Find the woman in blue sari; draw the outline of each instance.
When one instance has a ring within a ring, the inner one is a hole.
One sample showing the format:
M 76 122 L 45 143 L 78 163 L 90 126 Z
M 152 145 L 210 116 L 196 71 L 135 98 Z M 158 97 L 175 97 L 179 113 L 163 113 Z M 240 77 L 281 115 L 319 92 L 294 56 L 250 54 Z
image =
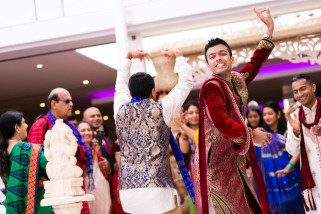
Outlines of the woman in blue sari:
M 257 150 L 258 161 L 264 176 L 267 189 L 271 213 L 276 214 L 299 213 L 304 213 L 304 206 L 301 194 L 300 179 L 300 172 L 297 163 L 299 159 L 299 156 L 292 156 L 285 150 L 286 134 L 286 121 L 283 112 L 277 103 L 272 101 L 264 104 L 263 109 L 263 128 L 268 132 L 272 133 L 272 139 L 269 145 L 263 148 Z

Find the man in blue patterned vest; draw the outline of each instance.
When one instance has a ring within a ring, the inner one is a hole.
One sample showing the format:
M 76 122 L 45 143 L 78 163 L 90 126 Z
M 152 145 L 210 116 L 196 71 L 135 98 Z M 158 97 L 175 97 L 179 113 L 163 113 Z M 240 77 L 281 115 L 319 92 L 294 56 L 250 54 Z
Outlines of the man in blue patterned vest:
M 136 59 L 144 60 L 149 58 L 149 54 L 144 51 L 129 51 L 123 66 L 118 70 L 115 89 L 114 106 L 114 116 L 116 123 L 116 131 L 120 146 L 121 154 L 121 159 L 119 175 L 119 180 L 120 198 L 124 211 L 128 213 L 177 213 L 177 209 L 175 204 L 173 182 L 171 176 L 168 153 L 170 133 L 170 123 L 173 116 L 177 113 L 193 87 L 191 68 L 179 50 L 164 50 L 165 57 L 176 58 L 176 62 L 174 71 L 178 73 L 179 78 L 178 83 L 168 95 L 156 102 L 155 84 L 152 77 L 148 74 L 141 72 L 134 74 L 129 78 L 130 74 L 131 60 Z

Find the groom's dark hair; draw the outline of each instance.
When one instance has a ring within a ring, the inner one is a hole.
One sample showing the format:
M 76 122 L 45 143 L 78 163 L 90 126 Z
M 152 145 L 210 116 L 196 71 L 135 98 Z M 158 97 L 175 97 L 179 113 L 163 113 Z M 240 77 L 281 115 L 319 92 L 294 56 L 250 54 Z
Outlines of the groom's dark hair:
M 154 78 L 153 80 L 152 76 L 146 73 L 142 72 L 138 72 L 130 77 L 128 85 L 130 93 L 132 97 L 150 97 L 152 91 L 155 87 Z

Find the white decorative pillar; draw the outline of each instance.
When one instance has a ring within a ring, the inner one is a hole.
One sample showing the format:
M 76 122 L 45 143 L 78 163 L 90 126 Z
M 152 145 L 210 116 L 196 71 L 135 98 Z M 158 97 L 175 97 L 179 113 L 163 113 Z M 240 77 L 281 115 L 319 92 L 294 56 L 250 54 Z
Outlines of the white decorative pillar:
M 124 14 L 123 0 L 113 0 L 114 20 L 115 26 L 114 24 L 116 43 L 117 47 L 119 56 L 121 59 L 125 57 L 128 50 L 128 34 L 126 21 L 125 12 Z
M 83 181 L 82 175 L 84 171 L 76 165 L 77 160 L 75 156 L 78 147 L 77 140 L 72 131 L 61 119 L 57 119 L 52 129 L 46 132 L 44 144 L 44 152 L 45 156 L 48 161 L 46 168 L 46 170 L 49 180 L 44 182 L 45 193 L 44 198 L 41 202 L 41 206 L 52 206 L 55 213 L 58 214 L 79 214 L 81 211 L 83 201 L 94 201 L 94 196 L 90 194 L 85 194 L 85 191 L 82 189 Z
M 123 0 L 113 0 L 114 18 L 115 22 L 114 20 L 115 26 L 114 24 L 116 42 L 119 58 L 122 61 L 125 57 L 128 51 L 131 50 L 143 49 L 142 44 L 141 38 L 139 34 L 135 34 L 131 35 L 128 34 L 127 26 L 127 22 L 126 18 L 125 9 L 123 4 Z M 137 60 L 133 60 L 131 68 L 131 74 L 133 74 L 139 72 L 146 72 L 145 65 Z

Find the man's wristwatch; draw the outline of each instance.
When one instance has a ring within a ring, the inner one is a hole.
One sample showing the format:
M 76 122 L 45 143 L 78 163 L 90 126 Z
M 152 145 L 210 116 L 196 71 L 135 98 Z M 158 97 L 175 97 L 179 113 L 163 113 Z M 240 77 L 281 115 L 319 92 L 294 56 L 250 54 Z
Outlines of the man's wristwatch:
M 263 39 L 264 38 L 271 40 L 272 40 L 272 36 L 266 33 L 264 33 L 263 35 Z

